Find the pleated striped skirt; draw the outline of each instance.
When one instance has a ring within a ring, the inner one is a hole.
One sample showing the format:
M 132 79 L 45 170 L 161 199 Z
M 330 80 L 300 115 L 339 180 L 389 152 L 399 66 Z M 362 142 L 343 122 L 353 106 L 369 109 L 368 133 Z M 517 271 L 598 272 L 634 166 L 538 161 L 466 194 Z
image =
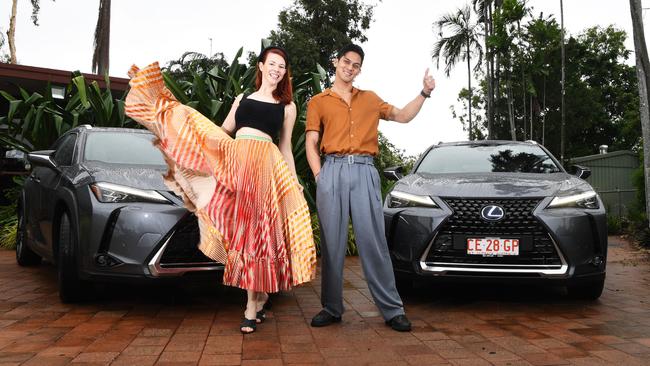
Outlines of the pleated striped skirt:
M 141 70 L 134 66 L 129 73 L 131 89 L 126 100 L 126 114 L 154 133 L 157 138 L 155 143 L 165 156 L 169 169 L 165 177 L 166 184 L 182 197 L 187 208 L 195 213 L 198 219 L 201 237 L 199 247 L 208 257 L 225 264 L 224 284 L 257 291 L 272 292 L 289 290 L 293 286 L 312 280 L 315 276 L 316 254 L 313 240 L 309 210 L 299 185 L 275 144 L 269 140 L 243 136 L 233 139 L 208 119 L 193 109 L 178 102 L 164 85 L 158 64 L 154 63 Z

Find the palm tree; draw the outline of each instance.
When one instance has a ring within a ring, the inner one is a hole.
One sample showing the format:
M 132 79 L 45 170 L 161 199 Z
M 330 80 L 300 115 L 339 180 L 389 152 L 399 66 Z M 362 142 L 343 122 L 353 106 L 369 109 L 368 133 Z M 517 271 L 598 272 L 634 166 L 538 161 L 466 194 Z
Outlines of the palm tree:
M 445 73 L 448 77 L 452 68 L 460 61 L 467 61 L 468 83 L 468 92 L 469 140 L 472 140 L 472 96 L 473 96 L 471 84 L 471 60 L 473 55 L 478 54 L 478 60 L 475 70 L 482 64 L 483 51 L 479 40 L 481 36 L 478 31 L 478 23 L 472 23 L 470 7 L 467 4 L 464 8 L 460 8 L 454 13 L 450 13 L 444 16 L 433 24 L 438 30 L 440 38 L 434 45 L 432 54 L 432 58 L 436 60 L 436 65 L 439 66 L 441 55 L 444 59 L 445 67 Z M 444 31 L 448 31 L 449 35 L 445 36 Z
M 111 0 L 99 0 L 99 6 L 98 17 L 94 39 L 94 50 L 92 62 L 92 66 L 93 72 L 102 75 L 108 74 L 109 70 L 110 29 L 110 18 Z
M 478 22 L 483 24 L 483 34 L 485 55 L 486 95 L 486 115 L 488 134 L 488 139 L 493 139 L 494 103 L 494 90 L 493 86 L 494 82 L 493 61 L 493 52 L 488 40 L 492 33 L 492 5 L 495 0 L 473 0 L 472 2 L 474 10 L 476 11 L 479 16 Z

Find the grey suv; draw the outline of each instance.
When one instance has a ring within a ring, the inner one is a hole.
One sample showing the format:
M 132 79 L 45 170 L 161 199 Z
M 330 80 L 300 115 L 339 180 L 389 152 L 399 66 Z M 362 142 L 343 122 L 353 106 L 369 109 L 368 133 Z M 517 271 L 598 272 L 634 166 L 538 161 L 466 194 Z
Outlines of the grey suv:
M 67 132 L 56 141 L 51 150 L 31 152 L 27 157 L 33 168 L 25 183 L 18 205 L 18 232 L 16 246 L 16 258 L 20 265 L 37 265 L 43 258 L 57 265 L 60 297 L 65 302 L 79 300 L 85 295 L 86 287 L 91 281 L 135 281 L 179 277 L 191 272 L 221 271 L 224 267 L 198 251 L 199 231 L 196 217 L 185 209 L 181 199 L 173 194 L 163 182 L 162 176 L 167 170 L 163 155 L 152 143 L 154 136 L 145 130 L 110 128 L 97 128 L 82 126 Z
M 602 294 L 605 277 L 607 250 L 606 213 L 598 194 L 584 179 L 591 173 L 588 169 L 576 166 L 574 175 L 567 173 L 556 159 L 542 146 L 534 142 L 492 141 L 443 143 L 430 147 L 415 164 L 412 172 L 403 178 L 401 166 L 384 170 L 385 176 L 398 181 L 386 197 L 384 208 L 387 239 L 396 275 L 402 285 L 409 283 L 413 275 L 451 281 L 552 284 L 566 286 L 570 294 L 577 297 L 595 299 Z

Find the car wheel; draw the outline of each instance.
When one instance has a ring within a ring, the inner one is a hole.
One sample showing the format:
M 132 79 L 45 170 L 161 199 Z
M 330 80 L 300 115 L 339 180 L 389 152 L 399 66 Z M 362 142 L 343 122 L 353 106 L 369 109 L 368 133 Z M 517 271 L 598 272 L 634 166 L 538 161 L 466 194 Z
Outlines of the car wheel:
M 59 226 L 57 268 L 58 266 L 58 273 L 59 295 L 62 302 L 66 303 L 75 302 L 83 299 L 86 285 L 79 279 L 78 270 L 77 247 L 77 236 L 68 213 L 64 211 L 61 217 Z
M 24 211 L 21 207 L 18 212 L 18 220 L 16 234 L 16 259 L 17 263 L 21 266 L 25 266 L 36 265 L 41 262 L 41 257 L 34 252 L 28 247 L 27 242 L 27 231 L 25 221 L 25 215 Z
M 601 295 L 603 291 L 604 287 L 604 279 L 596 281 L 587 283 L 579 285 L 572 286 L 568 286 L 567 289 L 569 296 L 576 299 L 593 300 L 598 299 Z

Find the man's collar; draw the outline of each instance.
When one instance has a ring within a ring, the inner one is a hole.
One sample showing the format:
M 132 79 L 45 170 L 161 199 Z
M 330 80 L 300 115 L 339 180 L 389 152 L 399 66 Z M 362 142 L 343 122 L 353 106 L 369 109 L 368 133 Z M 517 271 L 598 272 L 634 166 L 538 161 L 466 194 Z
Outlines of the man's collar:
M 326 88 L 324 91 L 325 95 L 332 95 L 334 94 L 339 95 L 331 89 L 333 88 Z M 359 91 L 359 89 L 353 86 L 352 89 L 352 96 L 356 95 Z

